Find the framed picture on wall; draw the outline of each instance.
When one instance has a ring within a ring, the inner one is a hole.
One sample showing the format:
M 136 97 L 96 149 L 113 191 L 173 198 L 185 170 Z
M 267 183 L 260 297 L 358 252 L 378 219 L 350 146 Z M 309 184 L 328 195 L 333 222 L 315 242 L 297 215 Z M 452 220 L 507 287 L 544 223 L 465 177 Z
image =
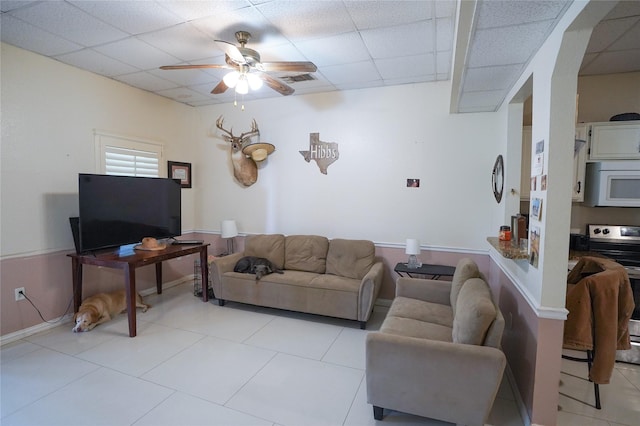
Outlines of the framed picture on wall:
M 169 178 L 175 179 L 179 179 L 181 183 L 181 188 L 191 188 L 192 186 L 191 163 L 180 162 L 168 161 L 168 174 Z

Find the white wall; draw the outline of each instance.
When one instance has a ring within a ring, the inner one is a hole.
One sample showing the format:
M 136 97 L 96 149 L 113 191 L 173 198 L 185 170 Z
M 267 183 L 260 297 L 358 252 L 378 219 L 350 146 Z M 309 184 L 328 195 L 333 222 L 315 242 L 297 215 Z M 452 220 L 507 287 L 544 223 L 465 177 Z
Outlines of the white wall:
M 195 117 L 194 109 L 111 80 L 2 43 L 2 128 L 1 191 L 2 223 L 1 232 L 2 256 L 26 255 L 73 248 L 73 242 L 67 218 L 78 215 L 77 192 L 77 174 L 95 172 L 93 129 L 162 142 L 165 146 L 165 160 L 190 161 L 194 156 L 192 137 Z M 183 190 L 183 230 L 194 229 L 193 190 Z M 161 172 L 166 173 L 166 163 L 160 165 Z
M 378 243 L 403 243 L 406 238 L 418 238 L 424 246 L 487 251 L 486 237 L 497 233 L 490 219 L 495 205 L 491 188 L 491 172 L 503 130 L 497 113 L 450 115 L 448 111 L 450 86 L 447 82 L 421 84 L 288 97 L 246 102 L 244 112 L 229 105 L 199 107 L 200 125 L 198 132 L 198 161 L 207 166 L 198 168 L 201 205 L 198 227 L 203 230 L 219 230 L 221 219 L 236 218 L 241 233 L 279 232 L 287 234 L 312 233 L 333 237 L 370 239 Z M 260 168 L 258 182 L 251 187 L 244 188 L 234 182 L 229 162 L 229 149 L 215 126 L 215 119 L 224 114 L 226 128 L 233 126 L 235 134 L 248 130 L 253 117 L 261 129 L 261 141 L 273 143 L 277 149 Z M 306 163 L 299 151 L 309 148 L 309 133 L 320 132 L 320 141 L 339 143 L 340 158 L 328 168 L 328 175 L 322 175 L 314 162 Z M 406 188 L 406 178 L 420 178 L 420 188 Z

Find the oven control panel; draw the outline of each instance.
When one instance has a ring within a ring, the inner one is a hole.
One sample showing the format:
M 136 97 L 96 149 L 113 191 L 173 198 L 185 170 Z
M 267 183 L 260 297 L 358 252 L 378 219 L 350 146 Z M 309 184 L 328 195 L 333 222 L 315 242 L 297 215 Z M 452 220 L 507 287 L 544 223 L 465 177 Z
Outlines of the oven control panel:
M 640 241 L 640 227 L 638 226 L 603 225 L 588 225 L 588 233 L 590 239 L 601 240 L 635 240 Z

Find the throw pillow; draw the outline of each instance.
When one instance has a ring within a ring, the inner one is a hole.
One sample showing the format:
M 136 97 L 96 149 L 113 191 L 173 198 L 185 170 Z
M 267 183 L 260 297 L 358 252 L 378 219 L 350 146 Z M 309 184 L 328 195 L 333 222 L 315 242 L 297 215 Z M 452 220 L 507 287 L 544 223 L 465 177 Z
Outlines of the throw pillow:
M 482 279 L 476 278 L 471 278 L 463 286 L 458 297 L 457 306 L 454 315 L 452 337 L 453 342 L 457 343 L 479 345 L 483 344 L 487 331 L 496 317 L 496 310 L 493 303 L 490 290 L 488 286 Z

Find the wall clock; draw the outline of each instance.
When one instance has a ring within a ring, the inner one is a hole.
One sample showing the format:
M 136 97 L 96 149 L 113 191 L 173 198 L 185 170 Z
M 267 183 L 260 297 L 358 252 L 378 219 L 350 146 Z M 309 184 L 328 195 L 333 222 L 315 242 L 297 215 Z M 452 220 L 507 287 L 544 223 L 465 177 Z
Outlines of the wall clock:
M 503 159 L 502 155 L 498 155 L 492 171 L 492 184 L 494 196 L 497 202 L 500 203 L 503 194 L 504 184 L 504 168 Z

